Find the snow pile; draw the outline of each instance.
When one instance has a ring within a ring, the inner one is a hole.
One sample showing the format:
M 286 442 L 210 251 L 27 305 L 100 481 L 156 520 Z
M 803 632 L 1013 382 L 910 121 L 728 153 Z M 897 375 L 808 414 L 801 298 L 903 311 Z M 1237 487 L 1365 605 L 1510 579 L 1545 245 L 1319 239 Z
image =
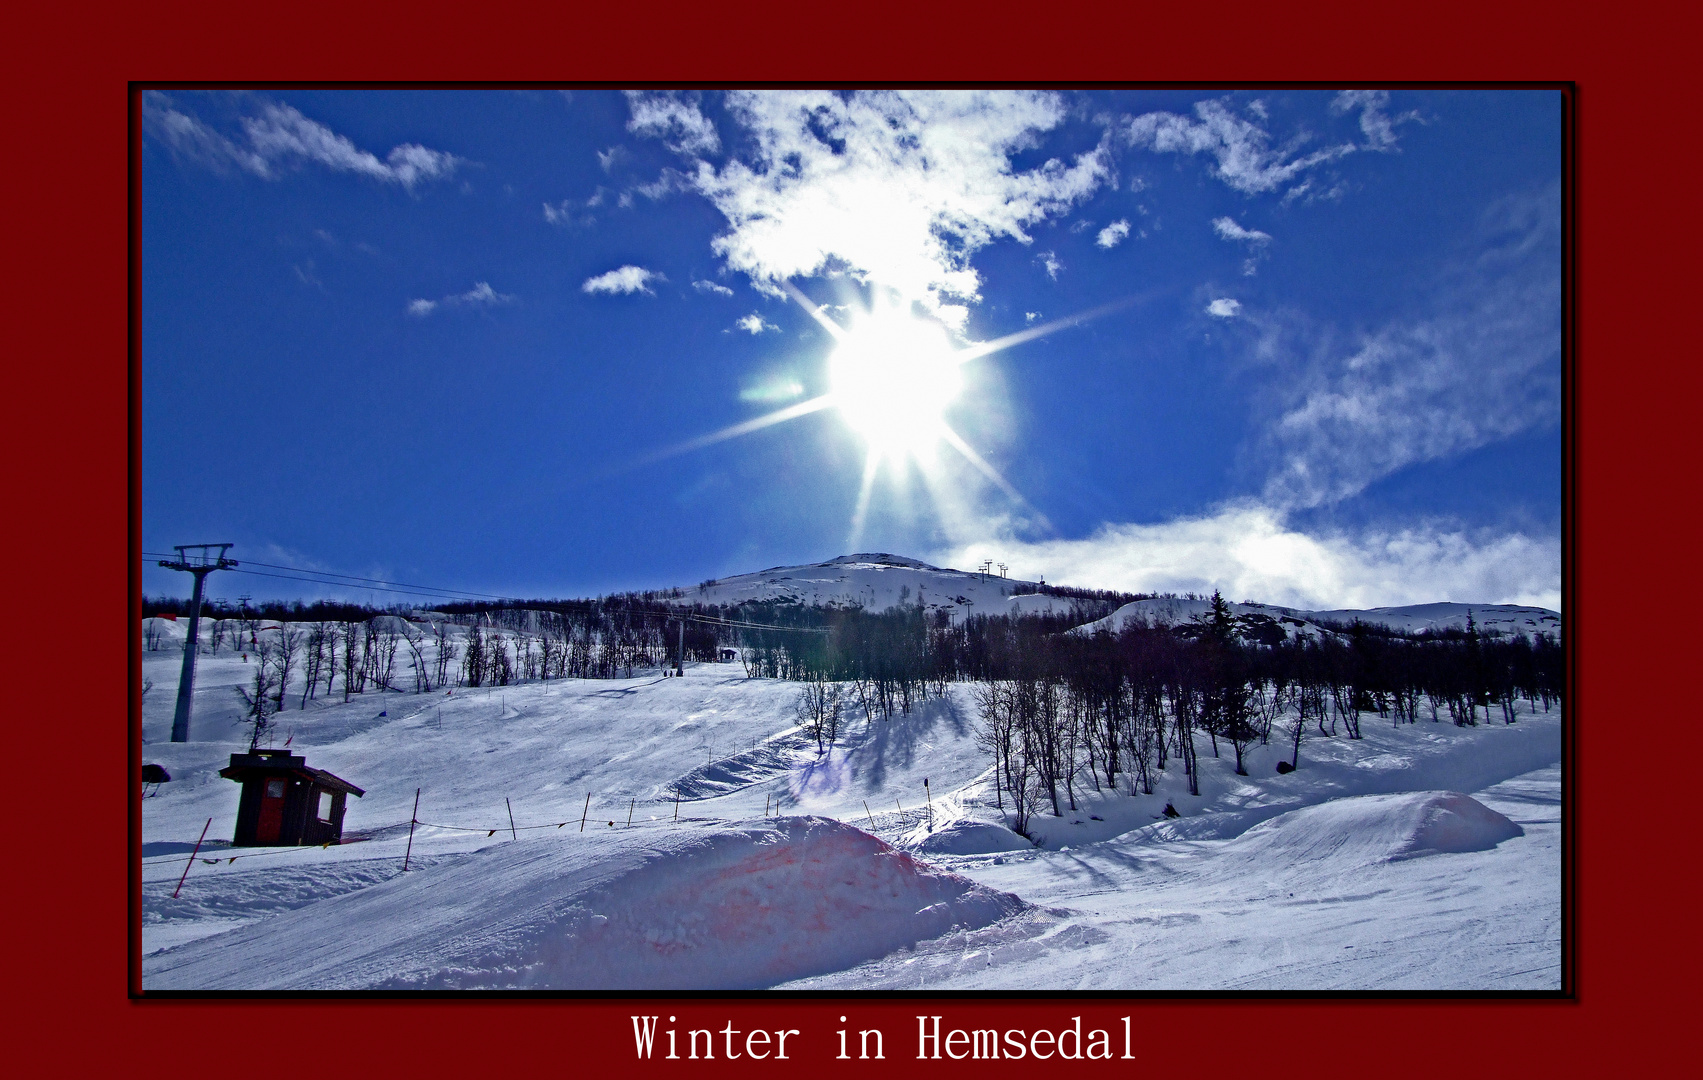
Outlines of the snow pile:
M 1033 849 L 1035 845 L 1029 840 L 1000 825 L 966 819 L 953 822 L 939 829 L 928 832 L 909 846 L 920 852 L 969 855 Z
M 1346 862 L 1350 867 L 1444 852 L 1459 853 L 1489 850 L 1503 841 L 1525 835 L 1520 825 L 1467 795 L 1456 792 L 1422 791 L 1342 798 L 1280 815 L 1249 829 L 1234 845 L 1241 853 L 1268 865 L 1302 866 Z
M 789 979 L 844 969 L 954 930 L 981 928 L 1027 908 L 1019 898 L 925 866 L 867 833 L 832 820 L 808 817 L 737 826 L 556 835 L 488 848 L 454 861 L 266 919 L 260 923 L 155 954 L 143 962 L 147 989 L 450 989 L 525 988 L 693 990 L 761 988 Z

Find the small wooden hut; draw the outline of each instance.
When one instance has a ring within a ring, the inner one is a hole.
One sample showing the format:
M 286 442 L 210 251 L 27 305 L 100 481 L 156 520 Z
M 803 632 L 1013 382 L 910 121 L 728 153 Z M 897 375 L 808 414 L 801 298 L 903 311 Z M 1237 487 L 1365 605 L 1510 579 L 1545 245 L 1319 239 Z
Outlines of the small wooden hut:
M 328 772 L 306 766 L 305 757 L 292 755 L 286 749 L 259 749 L 231 756 L 229 766 L 219 771 L 221 776 L 243 784 L 233 841 L 234 846 L 316 845 L 340 842 L 348 794 L 362 797 L 365 791 Z

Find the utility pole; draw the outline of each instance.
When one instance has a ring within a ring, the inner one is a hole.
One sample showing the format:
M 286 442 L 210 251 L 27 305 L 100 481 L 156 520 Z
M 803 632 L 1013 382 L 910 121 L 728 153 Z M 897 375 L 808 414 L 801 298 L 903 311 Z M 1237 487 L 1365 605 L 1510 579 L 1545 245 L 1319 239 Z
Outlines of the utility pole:
M 173 545 L 178 554 L 178 560 L 160 560 L 159 565 L 164 568 L 193 573 L 194 577 L 193 598 L 170 742 L 187 742 L 189 738 L 196 658 L 198 651 L 198 626 L 202 603 L 204 579 L 211 571 L 236 567 L 238 563 L 225 557 L 225 553 L 233 545 L 229 544 Z M 190 548 L 199 551 L 197 556 L 188 556 Z M 215 548 L 219 549 L 216 555 L 209 554 Z

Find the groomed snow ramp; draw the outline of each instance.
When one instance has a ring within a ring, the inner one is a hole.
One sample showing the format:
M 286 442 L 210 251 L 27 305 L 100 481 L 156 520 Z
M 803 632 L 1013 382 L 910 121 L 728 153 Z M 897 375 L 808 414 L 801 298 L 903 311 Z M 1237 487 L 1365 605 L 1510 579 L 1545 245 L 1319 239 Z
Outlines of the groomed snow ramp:
M 406 876 L 147 958 L 144 971 L 145 989 L 378 989 L 393 990 L 552 989 L 712 990 L 763 988 L 786 980 L 843 969 L 953 930 L 983 927 L 1028 907 L 1019 898 L 925 866 L 868 833 L 830 819 L 802 817 L 750 825 L 634 830 L 522 840 L 485 849 L 453 864 Z

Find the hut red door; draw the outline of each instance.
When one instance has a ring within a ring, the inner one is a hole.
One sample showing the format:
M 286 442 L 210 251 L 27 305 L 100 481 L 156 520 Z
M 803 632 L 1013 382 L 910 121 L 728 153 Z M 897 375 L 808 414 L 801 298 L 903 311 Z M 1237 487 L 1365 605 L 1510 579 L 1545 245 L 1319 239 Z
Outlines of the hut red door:
M 276 844 L 282 828 L 286 787 L 286 781 L 281 778 L 271 778 L 264 782 L 256 833 L 256 843 L 263 845 Z

